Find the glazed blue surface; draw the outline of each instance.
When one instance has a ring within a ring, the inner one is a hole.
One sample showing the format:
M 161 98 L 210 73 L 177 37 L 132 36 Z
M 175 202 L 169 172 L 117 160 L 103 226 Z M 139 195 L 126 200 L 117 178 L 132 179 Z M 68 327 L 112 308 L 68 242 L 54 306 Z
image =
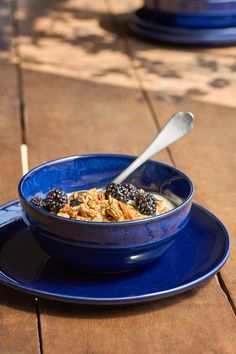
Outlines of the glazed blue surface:
M 56 300 L 86 304 L 104 305 L 138 303 L 175 295 L 192 288 L 204 282 L 216 273 L 223 265 L 227 259 L 229 252 L 229 237 L 227 231 L 219 220 L 207 210 L 194 203 L 190 213 L 190 220 L 187 226 L 181 231 L 173 246 L 168 249 L 163 256 L 150 265 L 134 271 L 119 274 L 99 275 L 72 271 L 48 255 L 39 247 L 30 230 L 26 228 L 21 218 L 21 206 L 17 200 L 0 207 L 0 282 L 4 284 L 39 297 L 44 297 Z
M 235 0 L 235 8 L 229 9 L 224 11 L 200 12 L 175 12 L 170 9 L 170 11 L 156 10 L 151 10 L 144 8 L 138 9 L 137 14 L 141 16 L 144 20 L 152 22 L 169 26 L 188 28 L 194 29 L 196 32 L 200 29 L 217 28 L 231 27 L 236 25 L 236 2 Z
M 187 224 L 189 211 L 192 203 L 193 187 L 189 178 L 175 168 L 155 161 L 150 160 L 133 174 L 127 181 L 146 191 L 159 192 L 163 194 L 168 191 L 173 193 L 183 200 L 183 203 L 174 209 L 164 214 L 140 220 L 125 222 L 89 222 L 66 219 L 46 212 L 33 206 L 28 200 L 36 194 L 43 196 L 52 188 L 57 187 L 67 192 L 88 189 L 94 187 L 100 188 L 105 186 L 134 160 L 134 157 L 123 155 L 86 155 L 60 159 L 41 165 L 24 176 L 19 185 L 20 200 L 23 207 L 23 219 L 30 228 L 41 246 L 50 254 L 73 267 L 93 272 L 118 272 L 136 268 L 151 262 L 160 256 L 172 245 L 180 230 Z
M 157 41 L 162 41 L 176 44 L 197 45 L 227 45 L 236 42 L 236 14 L 233 16 L 210 16 L 212 17 L 205 16 L 201 17 L 197 16 L 178 16 L 170 14 L 160 13 L 156 13 L 143 8 L 135 12 L 131 17 L 131 22 L 130 26 L 133 32 L 149 39 Z
M 173 14 L 180 15 L 189 15 L 196 16 L 203 15 L 212 16 L 219 15 L 230 16 L 236 13 L 236 0 L 164 0 L 166 1 L 160 0 L 146 0 L 144 1 L 146 9 L 153 11 L 160 11 Z

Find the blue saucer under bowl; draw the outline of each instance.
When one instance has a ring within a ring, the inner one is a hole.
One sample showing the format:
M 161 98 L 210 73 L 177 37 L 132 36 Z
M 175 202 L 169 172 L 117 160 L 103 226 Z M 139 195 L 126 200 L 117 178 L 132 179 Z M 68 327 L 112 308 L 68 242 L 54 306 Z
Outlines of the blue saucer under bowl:
M 160 193 L 178 201 L 178 205 L 173 209 L 161 215 L 150 217 L 140 220 L 121 222 L 90 222 L 68 219 L 49 213 L 32 205 L 29 200 L 37 194 L 43 196 L 52 188 L 59 188 L 68 193 L 80 190 L 86 190 L 94 187 L 103 188 L 133 161 L 135 157 L 123 155 L 86 155 L 63 158 L 46 163 L 32 170 L 22 178 L 19 184 L 20 201 L 23 208 L 22 218 L 30 229 L 38 242 L 46 252 L 73 268 L 90 272 L 121 272 L 131 270 L 145 265 L 156 260 L 173 244 L 179 233 L 188 223 L 193 194 L 193 184 L 187 176 L 175 168 L 159 162 L 150 160 L 138 169 L 127 181 L 146 191 Z
M 224 264 L 229 254 L 229 236 L 224 226 L 214 215 L 202 207 L 193 203 L 190 213 L 190 220 L 186 227 L 180 231 L 179 235 L 173 245 L 154 263 L 130 272 L 103 275 L 74 271 L 64 266 L 54 258 L 45 253 L 35 240 L 31 232 L 25 225 L 21 217 L 22 209 L 17 199 L 0 207 L 0 282 L 6 285 L 38 297 L 45 297 L 50 299 L 83 304 L 104 305 L 127 304 L 145 302 L 175 295 L 195 287 L 205 282 L 217 272 Z

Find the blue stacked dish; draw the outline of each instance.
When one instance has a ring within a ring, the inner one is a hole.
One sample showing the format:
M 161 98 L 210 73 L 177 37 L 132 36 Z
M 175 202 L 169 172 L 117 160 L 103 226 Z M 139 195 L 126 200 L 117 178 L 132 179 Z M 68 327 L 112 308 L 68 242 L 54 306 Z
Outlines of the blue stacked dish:
M 230 0 L 167 0 L 145 0 L 145 7 L 138 10 L 132 15 L 130 27 L 135 33 L 154 40 L 163 41 L 177 44 L 198 45 L 226 45 L 236 43 L 236 1 Z

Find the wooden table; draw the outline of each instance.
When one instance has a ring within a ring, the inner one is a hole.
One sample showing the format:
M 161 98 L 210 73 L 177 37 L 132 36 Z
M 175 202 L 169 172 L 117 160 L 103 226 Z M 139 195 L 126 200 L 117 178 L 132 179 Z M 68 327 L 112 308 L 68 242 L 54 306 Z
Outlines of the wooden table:
M 231 256 L 221 272 L 205 285 L 173 298 L 124 308 L 93 308 L 46 301 L 0 286 L 0 354 L 42 353 L 46 354 L 149 353 L 183 354 L 236 353 L 235 318 L 236 288 L 236 221 L 234 208 L 236 197 L 236 47 L 216 49 L 186 49 L 157 45 L 140 40 L 127 34 L 127 13 L 142 5 L 139 1 L 105 1 L 2 0 L 0 4 L 0 122 L 0 198 L 2 203 L 17 197 L 17 184 L 22 172 L 21 147 L 24 143 L 28 149 L 28 162 L 24 160 L 24 170 L 51 159 L 72 154 L 101 152 L 139 154 L 155 135 L 171 114 L 180 110 L 191 111 L 196 115 L 195 127 L 192 134 L 158 155 L 158 159 L 177 166 L 191 177 L 197 187 L 195 200 L 207 207 L 224 222 L 231 235 Z

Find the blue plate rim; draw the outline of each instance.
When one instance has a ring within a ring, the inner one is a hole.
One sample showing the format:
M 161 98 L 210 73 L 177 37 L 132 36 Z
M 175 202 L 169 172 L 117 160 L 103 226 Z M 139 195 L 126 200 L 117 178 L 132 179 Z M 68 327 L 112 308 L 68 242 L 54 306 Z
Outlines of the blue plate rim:
M 176 45 L 199 46 L 205 46 L 209 45 L 216 46 L 222 46 L 236 43 L 236 33 L 231 37 L 223 38 L 224 34 L 221 36 L 216 37 L 212 34 L 208 36 L 202 37 L 201 39 L 197 38 L 193 38 L 181 36 L 176 36 L 172 34 L 168 33 L 151 31 L 150 29 L 145 28 L 141 27 L 135 23 L 130 22 L 129 26 L 130 30 L 137 35 L 152 41 L 160 43 L 170 43 Z
M 138 10 L 137 11 L 133 13 L 130 15 L 130 19 L 135 25 L 139 27 L 140 26 L 148 31 L 155 31 L 153 32 L 159 31 L 165 34 L 169 34 L 170 33 L 177 36 L 180 35 L 184 36 L 184 35 L 200 37 L 201 36 L 214 36 L 231 35 L 236 33 L 236 27 L 234 26 L 219 28 L 221 27 L 211 28 L 196 28 L 198 29 L 187 27 L 179 26 L 175 26 L 165 25 L 161 23 L 155 23 L 151 21 L 148 22 L 148 21 L 139 17 Z
M 180 9 L 173 10 L 169 8 L 167 10 L 160 8 L 152 8 L 146 7 L 145 5 L 140 8 L 136 11 L 140 10 L 144 10 L 151 13 L 158 14 L 166 14 L 171 16 L 192 17 L 202 17 L 202 18 L 206 17 L 210 18 L 212 17 L 231 16 L 236 14 L 236 8 L 231 9 L 227 8 L 221 9 L 223 8 L 216 10 L 210 9 L 202 11 L 185 11 L 183 12 L 182 8 Z M 219 5 L 227 5 L 233 2 L 233 0 L 218 0 L 217 3 Z M 214 4 L 214 1 L 210 0 L 212 1 L 210 2 Z M 210 5 L 208 0 L 208 6 Z
M 73 303 L 91 305 L 122 305 L 148 302 L 176 295 L 184 292 L 202 284 L 215 275 L 222 267 L 228 259 L 230 251 L 230 240 L 228 232 L 222 222 L 212 213 L 204 207 L 194 202 L 192 207 L 195 207 L 205 212 L 208 216 L 216 221 L 221 228 L 224 236 L 226 246 L 224 254 L 221 259 L 212 269 L 211 271 L 189 283 L 170 289 L 153 293 L 134 296 L 111 298 L 81 297 L 77 297 L 68 295 L 67 296 L 45 291 L 35 289 L 29 286 L 22 285 L 9 277 L 0 270 L 0 283 L 27 294 L 37 297 L 42 297 L 51 300 Z M 0 211 L 9 206 L 19 204 L 19 199 L 15 199 L 0 206 Z M 14 219 L 14 222 L 21 219 L 21 217 Z M 3 225 L 2 228 L 7 227 Z

